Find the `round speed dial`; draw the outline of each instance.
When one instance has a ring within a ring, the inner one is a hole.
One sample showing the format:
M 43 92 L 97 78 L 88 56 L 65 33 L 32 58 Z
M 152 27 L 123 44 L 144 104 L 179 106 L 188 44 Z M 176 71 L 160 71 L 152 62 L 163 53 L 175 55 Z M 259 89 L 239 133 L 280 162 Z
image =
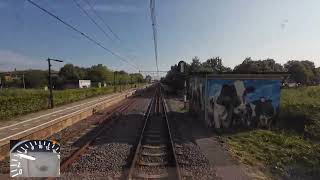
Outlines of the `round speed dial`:
M 60 174 L 60 145 L 54 141 L 44 140 L 28 140 L 26 141 L 20 141 L 13 146 L 10 151 L 10 176 L 13 177 L 58 177 Z

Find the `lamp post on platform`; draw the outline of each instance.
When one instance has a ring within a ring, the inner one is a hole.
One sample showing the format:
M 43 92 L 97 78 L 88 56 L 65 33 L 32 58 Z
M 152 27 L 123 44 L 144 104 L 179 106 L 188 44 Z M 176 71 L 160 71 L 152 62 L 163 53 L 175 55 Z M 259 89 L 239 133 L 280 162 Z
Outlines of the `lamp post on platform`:
M 51 61 L 59 62 L 63 62 L 62 60 L 54 59 L 47 58 L 49 59 L 47 59 L 48 63 L 48 67 L 49 67 L 48 73 L 49 77 L 48 76 L 49 82 L 49 89 L 50 95 L 49 93 L 50 108 L 52 109 L 54 107 L 53 94 L 52 79 L 51 68 L 52 64 L 51 66 Z

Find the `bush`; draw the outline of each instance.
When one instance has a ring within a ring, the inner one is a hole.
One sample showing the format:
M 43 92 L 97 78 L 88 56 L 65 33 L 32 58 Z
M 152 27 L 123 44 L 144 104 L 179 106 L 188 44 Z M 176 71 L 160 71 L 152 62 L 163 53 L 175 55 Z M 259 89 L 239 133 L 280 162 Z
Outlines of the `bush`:
M 313 86 L 311 87 L 305 87 L 294 89 L 286 89 L 282 90 L 281 95 L 281 101 L 280 110 L 279 123 L 278 124 L 280 128 L 285 129 L 293 130 L 300 133 L 303 133 L 309 137 L 313 138 L 320 139 L 320 86 Z
M 5 89 L 0 91 L 0 120 L 8 120 L 15 117 L 29 113 L 47 109 L 49 105 L 48 100 L 49 92 L 44 90 L 36 89 Z M 61 105 L 66 104 L 88 98 L 96 96 L 101 95 L 112 93 L 114 89 L 112 85 L 108 87 L 102 88 L 75 89 L 69 89 L 65 90 L 53 91 L 54 101 L 54 105 L 58 106 Z M 121 90 L 128 89 L 132 86 L 129 85 L 122 85 Z M 119 90 L 119 87 L 116 89 Z

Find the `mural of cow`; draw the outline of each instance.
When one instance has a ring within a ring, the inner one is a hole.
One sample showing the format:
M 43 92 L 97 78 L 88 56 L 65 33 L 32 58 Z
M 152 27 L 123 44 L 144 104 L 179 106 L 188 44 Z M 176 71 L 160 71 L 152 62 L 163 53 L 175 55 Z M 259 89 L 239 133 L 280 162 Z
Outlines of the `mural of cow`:
M 261 99 L 251 102 L 255 105 L 255 109 L 254 109 L 256 116 L 257 121 L 256 122 L 259 127 L 269 127 L 271 123 L 271 120 L 272 118 L 275 114 L 274 108 L 272 104 L 272 100 L 268 100 L 264 97 L 259 98 Z
M 281 79 L 269 79 L 264 76 L 261 78 L 250 77 L 239 75 L 227 75 L 225 76 L 209 76 L 205 78 L 196 76 L 191 78 L 189 89 L 190 87 L 190 112 L 195 113 L 200 120 L 205 120 L 205 124 L 209 127 L 222 128 L 228 128 L 232 126 L 263 127 L 267 127 L 271 125 L 272 121 L 276 116 L 275 115 L 279 112 L 280 96 L 280 89 Z
M 214 124 L 215 128 L 222 128 L 220 127 L 228 128 L 234 125 L 257 126 L 262 127 L 266 127 L 271 123 L 271 119 L 274 115 L 274 109 L 271 100 L 267 100 L 264 96 L 257 100 L 250 102 L 247 100 L 247 96 L 251 93 L 255 92 L 255 87 L 245 87 L 243 81 L 237 81 L 230 85 L 226 84 L 222 84 L 221 90 L 217 92 L 214 96 L 209 97 L 208 108 L 209 106 L 209 111 L 210 127 Z
M 245 87 L 243 81 L 235 81 L 232 85 L 224 84 L 219 92 L 218 92 L 213 96 L 209 98 L 209 112 L 213 112 L 213 117 L 210 118 L 214 120 L 210 123 L 215 125 L 215 128 L 225 127 L 229 127 L 233 124 L 250 124 L 250 121 L 247 120 L 255 113 L 251 110 L 254 108 L 254 104 L 248 104 L 246 101 L 246 96 L 250 93 L 254 92 L 255 89 L 252 87 Z

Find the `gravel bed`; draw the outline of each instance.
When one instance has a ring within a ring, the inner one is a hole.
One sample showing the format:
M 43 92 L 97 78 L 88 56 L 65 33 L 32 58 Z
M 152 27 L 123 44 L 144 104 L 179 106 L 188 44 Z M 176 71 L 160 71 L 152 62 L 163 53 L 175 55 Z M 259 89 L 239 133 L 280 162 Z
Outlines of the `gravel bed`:
M 80 147 L 82 143 L 86 142 L 87 139 L 90 138 L 90 134 L 95 134 L 91 131 L 98 127 L 97 123 L 102 119 L 106 117 L 112 110 L 116 108 L 120 104 L 116 104 L 107 109 L 106 109 L 95 114 L 68 127 L 59 132 L 54 134 L 47 139 L 51 139 L 56 140 L 60 143 L 60 152 L 61 162 L 62 162 L 73 153 Z
M 200 148 L 195 144 L 191 142 L 189 143 L 178 144 L 182 146 L 182 147 L 178 149 L 182 152 L 182 155 L 178 155 L 178 160 L 182 174 L 186 174 L 193 177 L 192 179 L 215 179 L 215 171 L 206 158 L 201 152 Z
M 215 169 L 209 162 L 201 151 L 199 147 L 194 142 L 192 135 L 192 124 L 191 118 L 186 114 L 175 112 L 174 111 L 171 113 L 169 113 L 169 119 L 171 130 L 175 145 L 175 151 L 177 155 L 177 159 L 183 179 L 193 179 L 197 180 L 210 179 L 220 179 L 216 175 Z M 170 108 L 170 103 L 169 106 Z
M 112 177 L 119 176 L 123 166 L 126 165 L 126 160 L 128 156 L 130 153 L 131 146 L 127 144 L 113 143 L 110 143 L 106 144 L 100 145 L 95 148 L 88 154 L 82 156 L 78 159 L 76 163 L 74 163 L 68 171 L 77 172 L 81 172 L 85 171 L 85 172 L 90 174 L 93 173 L 97 173 L 101 175 L 107 175 Z
M 146 98 L 137 98 L 137 101 L 134 102 L 119 119 L 115 120 L 111 128 L 109 129 L 99 137 L 97 138 L 84 155 L 83 155 L 64 172 L 63 172 L 60 179 L 113 179 L 122 177 L 124 172 L 129 166 L 128 162 L 133 153 L 133 148 L 137 140 L 138 133 L 143 125 L 143 115 L 147 108 L 150 99 Z
M 10 161 L 10 157 L 6 157 L 6 158 L 0 161 L 0 174 L 8 174 L 10 170 L 10 165 L 9 167 Z

